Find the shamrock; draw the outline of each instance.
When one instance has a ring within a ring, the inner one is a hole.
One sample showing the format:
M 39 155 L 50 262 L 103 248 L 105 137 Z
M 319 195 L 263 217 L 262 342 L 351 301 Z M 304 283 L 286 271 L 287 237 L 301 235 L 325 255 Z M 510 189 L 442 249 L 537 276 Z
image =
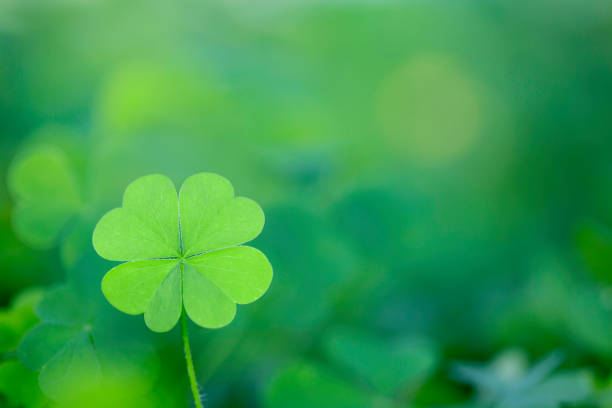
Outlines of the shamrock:
M 30 247 L 38 249 L 49 249 L 59 245 L 62 260 L 65 266 L 73 267 L 81 257 L 86 247 L 83 243 L 91 230 L 94 204 L 87 183 L 89 172 L 83 143 L 76 141 L 82 138 L 69 128 L 54 125 L 40 128 L 30 136 L 8 169 L 7 180 L 8 189 L 15 203 L 12 213 L 12 222 L 16 235 Z
M 264 216 L 260 207 L 252 200 L 242 197 L 234 197 L 233 187 L 227 179 L 213 173 L 198 173 L 185 180 L 178 195 L 171 180 L 161 175 L 150 175 L 137 179 L 127 187 L 123 197 L 123 206 L 112 210 L 102 217 L 94 230 L 93 239 L 94 248 L 101 257 L 115 261 L 127 261 L 111 269 L 103 278 L 102 291 L 109 302 L 120 311 L 134 315 L 144 313 L 145 324 L 154 332 L 167 332 L 175 326 L 183 311 L 198 325 L 208 328 L 219 328 L 230 323 L 236 314 L 236 304 L 249 304 L 264 294 L 271 283 L 272 268 L 265 255 L 255 248 L 240 245 L 255 238 L 263 228 Z
M 108 335 L 108 330 L 101 325 L 92 305 L 69 286 L 60 286 L 48 290 L 34 309 L 41 322 L 26 333 L 19 345 L 18 356 L 25 367 L 31 370 L 39 371 L 38 380 L 41 389 L 46 396 L 58 401 L 68 401 L 80 398 L 101 388 L 113 388 L 114 392 L 124 387 L 130 389 L 132 393 L 146 392 L 157 372 L 157 358 L 150 348 L 133 341 L 120 341 Z
M 354 378 L 363 380 L 374 391 L 387 396 L 392 396 L 414 392 L 425 380 L 431 376 L 438 365 L 439 353 L 435 345 L 425 339 L 409 337 L 404 337 L 396 339 L 384 339 L 367 332 L 341 327 L 329 330 L 324 341 L 324 348 L 330 359 L 340 366 L 344 367 L 353 374 Z M 353 357 L 359 355 L 358 359 Z
M 15 200 L 15 208 L 13 212 L 13 222 L 16 232 L 23 241 L 35 248 L 46 249 L 51 248 L 64 233 L 67 223 L 82 211 L 85 199 L 82 180 L 79 174 L 84 173 L 83 152 L 83 145 L 75 141 L 81 138 L 70 128 L 54 125 L 49 125 L 40 128 L 32 133 L 8 169 L 7 180 L 9 191 Z

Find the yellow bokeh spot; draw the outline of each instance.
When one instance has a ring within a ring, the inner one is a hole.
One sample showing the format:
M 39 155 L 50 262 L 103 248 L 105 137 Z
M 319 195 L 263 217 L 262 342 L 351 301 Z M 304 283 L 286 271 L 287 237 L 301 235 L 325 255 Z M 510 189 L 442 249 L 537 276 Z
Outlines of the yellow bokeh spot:
M 378 116 L 384 136 L 392 147 L 407 155 L 414 161 L 423 165 L 440 165 L 451 161 L 465 154 L 474 144 L 480 133 L 482 121 L 482 99 L 477 84 L 459 68 L 451 58 L 437 54 L 427 54 L 412 59 L 392 73 L 382 84 L 378 102 Z

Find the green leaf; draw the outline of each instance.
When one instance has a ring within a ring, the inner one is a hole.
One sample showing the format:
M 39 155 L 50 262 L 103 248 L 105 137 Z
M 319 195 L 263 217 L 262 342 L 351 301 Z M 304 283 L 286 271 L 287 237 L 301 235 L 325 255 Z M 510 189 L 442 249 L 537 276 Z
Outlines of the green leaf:
M 13 212 L 13 221 L 16 232 L 26 243 L 38 248 L 48 248 L 52 246 L 68 220 L 80 210 L 81 203 L 79 186 L 68 158 L 58 147 L 45 144 L 27 150 L 16 158 L 9 170 L 8 179 L 8 186 L 16 202 L 15 208 Z
M 39 302 L 36 307 L 36 312 L 40 319 L 48 323 L 65 325 L 84 324 L 90 316 L 91 311 L 88 306 L 83 304 L 81 300 L 69 286 L 58 286 L 47 291 Z
M 19 345 L 18 356 L 24 366 L 32 370 L 40 370 L 39 383 L 43 392 L 52 399 L 64 401 L 76 400 L 99 389 L 109 382 L 108 376 L 112 376 L 111 380 L 124 379 L 129 382 L 138 377 L 150 384 L 157 371 L 149 364 L 144 364 L 145 360 L 150 360 L 151 351 L 140 344 L 138 348 L 131 346 L 132 342 L 105 335 L 105 331 L 95 324 L 96 319 L 92 313 L 84 313 L 91 310 L 88 300 L 78 295 L 68 287 L 58 287 L 47 292 L 37 307 L 37 312 L 43 321 L 27 332 Z M 80 309 L 80 312 L 71 312 L 71 309 Z
M 347 240 L 340 237 L 316 216 L 295 205 L 288 205 L 272 208 L 266 212 L 266 228 L 257 240 L 259 247 L 271 256 L 270 260 L 278 271 L 274 277 L 275 290 L 266 296 L 265 305 L 258 314 L 269 325 L 271 321 L 287 330 L 295 330 L 302 337 L 307 330 L 317 331 L 343 298 L 354 300 L 363 290 L 360 285 L 368 285 L 360 276 L 363 265 L 358 256 L 347 244 Z M 350 297 L 343 296 L 342 292 L 351 293 Z
M 122 207 L 112 210 L 101 218 L 95 229 L 93 237 L 93 245 L 100 256 L 109 260 L 120 261 L 159 258 L 175 257 L 180 255 L 179 238 L 179 228 L 177 194 L 172 181 L 163 175 L 151 175 L 140 178 L 129 185 L 124 194 Z
M 217 286 L 208 279 L 201 273 L 189 264 L 184 264 L 184 277 L 183 300 L 187 314 L 194 322 L 203 327 L 210 328 L 219 328 L 225 326 L 233 320 L 236 312 L 236 307 L 234 302 Z
M 284 408 L 288 407 L 297 408 L 358 408 L 372 406 L 370 397 L 359 389 L 328 370 L 312 363 L 294 363 L 278 373 L 267 389 L 264 407 L 269 408 Z
M 93 238 L 94 247 L 100 256 L 110 260 L 131 261 L 112 268 L 103 279 L 102 290 L 109 302 L 119 310 L 129 314 L 144 314 L 145 323 L 152 331 L 165 332 L 174 328 L 183 309 L 194 322 L 203 327 L 218 328 L 229 324 L 235 316 L 237 304 L 251 303 L 263 295 L 271 283 L 273 270 L 265 255 L 256 249 L 240 245 L 255 238 L 262 230 L 264 218 L 261 208 L 254 201 L 241 197 L 235 198 L 233 187 L 225 178 L 212 173 L 201 173 L 189 177 L 182 186 L 178 197 L 173 185 L 168 178 L 158 175 L 145 176 L 131 183 L 124 194 L 123 207 L 112 210 L 100 220 L 94 231 Z
M 244 246 L 238 246 L 208 253 L 190 258 L 187 262 L 193 266 L 235 303 L 244 304 L 251 303 L 263 295 L 271 283 L 272 277 L 272 267 L 264 254 L 255 248 Z
M 77 326 L 66 326 L 42 322 L 26 333 L 19 345 L 18 354 L 20 359 L 26 367 L 32 370 L 39 370 L 56 354 L 74 337 L 80 333 L 82 329 Z
M 101 370 L 100 363 L 93 346 L 88 333 L 84 332 L 80 332 L 63 346 L 61 350 L 57 353 L 42 367 L 39 377 L 39 383 L 42 391 L 54 400 L 71 399 L 75 397 L 71 393 L 78 393 L 94 384 L 99 384 L 101 381 Z
M 233 187 L 227 179 L 212 173 L 200 173 L 187 178 L 181 187 L 180 194 L 181 230 L 182 234 L 184 256 L 190 256 L 203 252 L 242 244 L 251 240 L 261 233 L 264 223 L 264 215 L 260 207 L 252 200 L 242 197 L 234 198 Z
M 173 328 L 176 324 L 181 314 L 182 308 L 181 292 L 182 290 L 180 265 L 176 265 L 161 284 L 157 288 L 153 296 L 146 306 L 144 314 L 146 325 L 152 330 L 156 332 L 164 332 Z
M 90 161 L 78 134 L 70 128 L 54 125 L 47 125 L 34 131 L 27 139 L 8 170 L 7 184 L 15 203 L 12 213 L 12 222 L 17 236 L 25 243 L 37 249 L 47 249 L 59 244 L 62 254 L 61 260 L 65 266 L 72 267 L 81 257 L 88 246 L 87 237 L 91 235 L 92 221 L 89 214 L 94 207 L 88 200 L 91 196 L 86 183 L 89 179 L 89 165 Z
M 404 338 L 393 340 L 386 340 L 370 334 L 350 329 L 334 329 L 328 334 L 325 344 L 326 352 L 333 360 L 349 369 L 358 377 L 365 380 L 378 391 L 387 395 L 394 394 L 405 388 L 414 388 L 419 385 L 430 375 L 437 366 L 438 358 L 437 350 L 428 342 L 420 339 Z
M 156 290 L 168 275 L 177 265 L 177 261 L 173 260 L 139 261 L 123 263 L 113 268 L 105 275 L 102 281 L 102 290 L 106 298 L 114 307 L 123 312 L 129 314 L 139 314 L 143 313 Z

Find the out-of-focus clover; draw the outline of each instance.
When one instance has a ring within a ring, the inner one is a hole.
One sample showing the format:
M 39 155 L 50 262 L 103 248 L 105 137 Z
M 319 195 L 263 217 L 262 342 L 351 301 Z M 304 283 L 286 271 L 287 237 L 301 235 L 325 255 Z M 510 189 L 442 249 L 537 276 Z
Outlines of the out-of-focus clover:
M 127 187 L 123 199 L 123 206 L 110 211 L 97 224 L 93 237 L 94 247 L 101 257 L 115 261 L 127 261 L 110 270 L 103 279 L 102 290 L 108 301 L 120 311 L 130 314 L 144 314 L 145 323 L 152 331 L 163 332 L 171 330 L 177 322 L 184 308 L 188 316 L 201 327 L 218 328 L 229 324 L 235 316 L 237 304 L 252 303 L 266 292 L 272 280 L 272 268 L 265 255 L 254 248 L 240 245 L 255 238 L 263 229 L 264 215 L 260 207 L 252 200 L 242 197 L 235 197 L 232 185 L 223 177 L 210 173 L 199 173 L 185 180 L 178 196 L 171 180 L 161 175 L 149 175 L 136 180 Z
M 44 394 L 57 401 L 71 401 L 109 384 L 127 389 L 134 394 L 146 392 L 156 377 L 158 364 L 156 354 L 147 346 L 133 342 L 110 337 L 107 330 L 100 326 L 88 301 L 80 296 L 69 286 L 60 286 L 46 292 L 36 308 L 36 313 L 42 322 L 27 332 L 19 345 L 18 356 L 25 367 L 31 370 L 40 371 L 38 378 L 39 385 Z
M 431 342 L 422 339 L 409 337 L 389 340 L 365 332 L 347 328 L 336 328 L 328 333 L 325 340 L 325 349 L 331 360 L 349 370 L 356 379 L 364 381 L 376 392 L 388 396 L 396 396 L 400 394 L 410 394 L 430 376 L 437 367 L 439 358 L 438 351 Z
M 560 352 L 554 352 L 543 358 L 529 369 L 525 353 L 519 350 L 508 350 L 495 357 L 489 364 L 457 363 L 452 367 L 452 376 L 458 381 L 472 385 L 475 389 L 476 393 L 472 407 L 529 408 L 559 408 L 567 404 L 584 402 L 591 396 L 593 388 L 591 374 L 585 370 L 579 370 L 555 372 L 564 359 Z
M 37 323 L 39 319 L 33 311 L 42 296 L 42 290 L 37 288 L 31 288 L 25 290 L 15 297 L 8 308 L 0 311 L 0 405 L 3 401 L 8 408 L 18 407 L 27 408 L 34 408 L 43 407 L 46 402 L 38 387 L 37 374 L 27 369 L 16 359 L 15 352 L 22 337 L 26 331 Z
M 80 137 L 70 129 L 58 126 L 48 126 L 35 132 L 16 156 L 9 169 L 7 177 L 9 191 L 15 202 L 12 214 L 13 226 L 18 237 L 27 244 L 38 249 L 48 249 L 60 244 L 62 257 L 66 265 L 72 264 L 78 256 L 77 247 L 83 247 L 84 238 L 90 233 L 80 234 L 80 229 L 85 221 L 89 207 L 86 196 L 84 175 L 85 173 L 84 152 L 78 141 Z
M 423 339 L 411 338 L 387 339 L 365 332 L 347 328 L 335 328 L 324 335 L 323 351 L 329 362 L 325 367 L 319 363 L 304 361 L 293 363 L 284 368 L 274 377 L 267 390 L 264 407 L 273 408 L 288 406 L 309 407 L 370 407 L 389 408 L 405 406 L 405 402 L 411 400 L 419 386 L 429 377 L 437 367 L 439 358 L 437 349 L 429 342 Z
M 360 267 L 359 260 L 345 241 L 316 214 L 310 213 L 300 206 L 294 205 L 283 205 L 266 210 L 266 229 L 258 239 L 258 246 L 268 254 L 275 268 L 275 290 L 262 301 L 263 310 L 260 317 L 262 325 L 282 328 L 284 331 L 297 332 L 301 339 L 307 338 L 306 332 L 318 329 L 324 320 L 328 319 L 337 299 L 349 284 L 353 282 L 355 273 Z M 301 296 L 307 292 L 310 296 Z M 313 298 L 318 300 L 312 303 Z
M 369 395 L 337 374 L 317 364 L 306 362 L 296 362 L 279 372 L 269 385 L 265 397 L 264 408 L 283 408 L 287 407 L 300 408 L 309 408 L 313 407 L 326 408 L 355 408 L 371 406 L 372 399 Z

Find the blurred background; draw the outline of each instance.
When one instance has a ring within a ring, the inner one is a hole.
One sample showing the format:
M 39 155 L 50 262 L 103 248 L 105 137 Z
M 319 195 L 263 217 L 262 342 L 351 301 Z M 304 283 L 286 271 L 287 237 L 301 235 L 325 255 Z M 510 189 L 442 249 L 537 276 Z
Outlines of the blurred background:
M 157 335 L 147 330 L 141 316 L 124 315 L 108 304 L 99 289 L 102 276 L 112 266 L 94 253 L 90 237 L 99 216 L 120 204 L 123 190 L 134 178 L 151 173 L 167 174 L 179 186 L 187 176 L 205 170 L 231 179 L 237 192 L 258 201 L 266 213 L 266 226 L 253 245 L 268 255 L 276 273 L 268 293 L 255 304 L 239 307 L 236 319 L 221 331 L 190 327 L 195 364 L 206 408 L 413 407 L 533 408 L 612 407 L 612 5 L 609 0 L 418 1 L 384 0 L 225 0 L 208 2 L 149 0 L 2 0 L 0 7 L 0 407 L 191 407 L 179 330 Z M 75 357 L 50 378 L 39 378 L 38 370 L 68 343 Z M 73 338 L 75 326 L 96 336 L 95 358 L 85 363 Z M 19 344 L 25 334 L 34 346 L 36 358 L 23 358 Z M 55 325 L 57 337 L 35 340 L 39 325 Z M 100 368 L 93 376 L 75 375 L 88 363 Z

